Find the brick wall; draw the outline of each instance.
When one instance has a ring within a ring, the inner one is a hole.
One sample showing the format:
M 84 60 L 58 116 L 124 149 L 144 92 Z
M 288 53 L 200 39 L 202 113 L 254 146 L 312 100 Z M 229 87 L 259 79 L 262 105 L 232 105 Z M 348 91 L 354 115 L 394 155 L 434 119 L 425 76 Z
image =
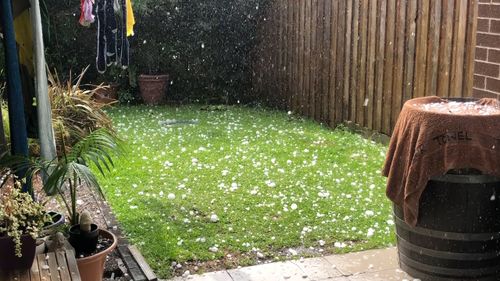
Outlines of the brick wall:
M 479 0 L 477 35 L 477 42 L 475 62 L 475 70 L 473 95 L 477 97 L 493 97 L 500 98 L 500 0 Z

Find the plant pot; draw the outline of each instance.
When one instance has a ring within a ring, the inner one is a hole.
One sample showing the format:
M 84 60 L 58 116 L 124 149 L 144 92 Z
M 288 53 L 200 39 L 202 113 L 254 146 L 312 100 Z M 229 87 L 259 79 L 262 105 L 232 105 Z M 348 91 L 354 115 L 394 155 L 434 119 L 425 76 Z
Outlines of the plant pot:
M 54 233 L 57 229 L 57 228 L 65 223 L 65 218 L 63 214 L 54 211 L 50 211 L 46 213 L 51 217 L 52 221 L 53 222 L 46 223 L 43 228 L 41 232 L 40 237 L 48 236 Z
M 80 231 L 80 224 L 76 224 L 71 227 L 69 231 L 69 238 L 68 240 L 75 249 L 76 256 L 92 254 L 96 249 L 98 241 L 99 230 L 97 224 L 91 224 L 91 228 L 90 232 L 84 232 Z
M 114 234 L 108 231 L 99 228 L 99 235 L 102 237 L 113 240 L 113 244 L 103 251 L 91 256 L 83 258 L 77 258 L 77 263 L 81 278 L 82 281 L 101 281 L 103 276 L 104 270 L 104 266 L 106 259 L 107 255 L 115 248 L 117 244 L 117 240 Z
M 15 254 L 15 246 L 14 242 L 11 237 L 5 236 L 0 237 L 0 271 L 6 271 L 25 270 L 31 268 L 33 261 L 35 257 L 36 245 L 36 241 L 29 235 L 22 235 L 21 238 L 21 251 L 22 257 L 17 257 Z
M 169 75 L 146 75 L 142 74 L 144 75 L 139 75 L 138 82 L 139 86 L 140 94 L 145 104 L 150 105 L 156 105 L 164 103 L 166 100 L 166 94 L 168 85 Z
M 110 83 L 109 85 L 105 85 L 105 87 L 101 87 L 96 89 L 95 92 L 95 94 L 103 98 L 106 98 L 112 100 L 117 100 L 118 98 L 118 92 L 120 84 L 116 83 Z

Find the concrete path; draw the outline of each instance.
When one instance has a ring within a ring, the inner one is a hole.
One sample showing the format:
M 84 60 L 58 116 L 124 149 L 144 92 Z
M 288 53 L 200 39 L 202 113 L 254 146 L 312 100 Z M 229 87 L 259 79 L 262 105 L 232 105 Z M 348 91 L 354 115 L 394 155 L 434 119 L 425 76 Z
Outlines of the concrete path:
M 208 273 L 201 275 L 193 275 L 186 277 L 176 277 L 170 281 L 272 281 L 321 281 L 325 280 L 334 281 L 379 281 L 400 280 L 412 281 L 419 279 L 414 279 L 398 268 L 397 253 L 396 247 L 387 249 L 366 251 L 341 255 L 333 255 L 329 256 L 291 261 L 272 263 L 241 268 Z

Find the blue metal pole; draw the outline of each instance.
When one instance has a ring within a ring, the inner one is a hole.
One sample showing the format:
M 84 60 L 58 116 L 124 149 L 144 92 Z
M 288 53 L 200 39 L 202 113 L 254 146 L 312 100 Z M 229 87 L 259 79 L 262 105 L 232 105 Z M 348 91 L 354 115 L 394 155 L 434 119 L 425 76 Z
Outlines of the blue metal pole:
M 24 111 L 24 101 L 22 93 L 19 62 L 15 38 L 13 22 L 12 5 L 10 0 L 0 0 L 0 16 L 3 29 L 5 56 L 5 61 L 7 81 L 8 106 L 11 143 L 11 151 L 13 155 L 17 155 L 28 156 L 28 143 L 27 134 Z M 23 171 L 19 171 L 17 175 L 21 177 L 24 176 Z M 27 191 L 28 186 L 23 187 L 24 191 Z

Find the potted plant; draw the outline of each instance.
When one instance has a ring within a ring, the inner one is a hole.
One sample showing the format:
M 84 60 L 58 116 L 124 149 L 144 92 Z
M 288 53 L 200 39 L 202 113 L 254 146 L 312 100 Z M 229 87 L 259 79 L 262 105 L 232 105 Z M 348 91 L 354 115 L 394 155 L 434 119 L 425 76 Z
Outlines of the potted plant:
M 54 211 L 47 211 L 46 214 L 48 215 L 49 219 L 46 223 L 45 221 L 43 228 L 41 232 L 41 237 L 48 236 L 55 232 L 59 226 L 63 225 L 65 222 L 65 217 L 62 213 Z
M 166 93 L 169 81 L 169 75 L 165 74 L 160 74 L 160 60 L 162 49 L 163 48 L 159 42 L 154 39 L 149 40 L 145 40 L 141 43 L 137 52 L 142 61 L 147 66 L 140 72 L 142 72 L 138 77 L 138 83 L 140 95 L 144 103 L 148 105 L 156 105 L 164 103 L 166 100 Z
M 102 280 L 106 255 L 116 247 L 117 239 L 111 232 L 99 228 L 90 221 L 90 215 L 87 211 L 81 215 L 77 210 L 78 190 L 84 185 L 95 190 L 97 194 L 103 196 L 102 191 L 94 174 L 88 165 L 93 165 L 103 175 L 113 167 L 112 155 L 120 152 L 117 137 L 107 129 L 98 129 L 76 142 L 69 151 L 62 150 L 62 157 L 49 162 L 40 160 L 32 161 L 30 173 L 42 170 L 47 176 L 43 189 L 49 196 L 58 195 L 66 208 L 70 225 L 70 236 L 69 241 L 75 249 L 79 271 L 83 281 L 95 281 Z M 106 240 L 105 246 L 96 251 L 97 240 Z M 64 136 L 61 137 L 64 146 Z M 88 246 L 82 249 L 82 245 Z
M 20 188 L 15 186 L 4 192 L 0 198 L 0 271 L 24 270 L 30 268 L 35 257 L 36 240 L 44 224 L 48 219 L 43 209 L 42 205 L 34 201 L 29 193 L 20 192 Z
M 99 102 L 107 104 L 118 100 L 119 96 L 118 97 L 118 92 L 120 88 L 121 83 L 126 76 L 127 70 L 117 65 L 112 65 L 106 73 L 102 75 L 99 80 L 101 81 L 94 91 L 94 99 Z
M 158 38 L 158 34 L 162 34 L 165 27 L 160 24 L 152 24 L 146 20 L 137 24 L 137 36 L 139 36 L 137 42 L 132 50 L 136 62 L 137 72 L 139 75 L 137 80 L 140 95 L 144 103 L 148 105 L 157 105 L 165 102 L 169 83 L 169 75 L 164 72 L 163 57 L 168 55 L 168 47 L 165 42 L 169 39 L 163 38 Z M 156 3 L 148 3 L 142 4 L 140 10 L 142 14 L 140 18 L 156 21 L 161 19 L 162 14 L 159 10 L 162 8 Z

